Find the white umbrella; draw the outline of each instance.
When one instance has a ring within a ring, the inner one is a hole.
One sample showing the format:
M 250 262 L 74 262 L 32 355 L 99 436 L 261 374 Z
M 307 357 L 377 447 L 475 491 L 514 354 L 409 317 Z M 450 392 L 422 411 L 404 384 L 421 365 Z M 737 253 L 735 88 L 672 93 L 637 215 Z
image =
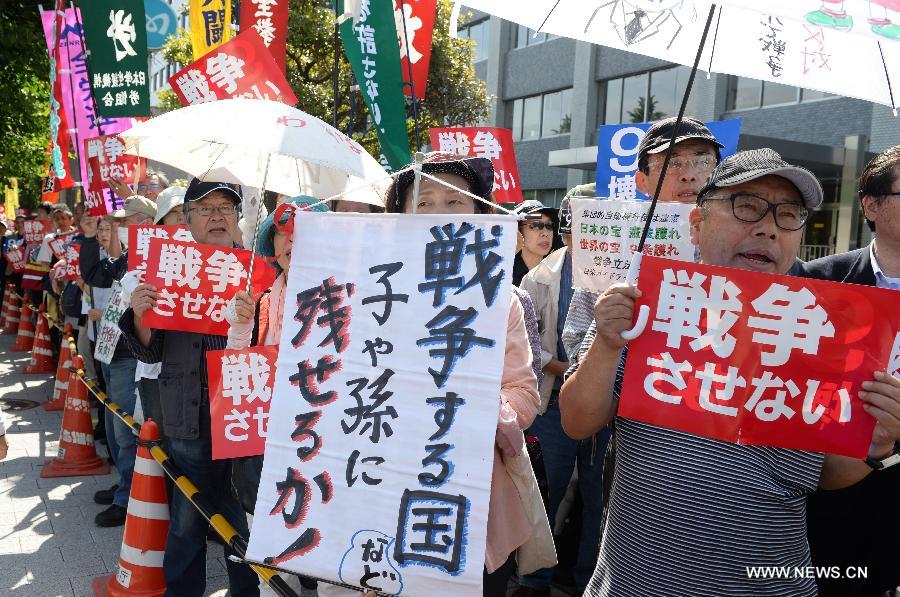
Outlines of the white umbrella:
M 383 206 L 383 190 L 391 181 L 381 165 L 356 142 L 328 124 L 302 111 L 276 101 L 236 98 L 194 105 L 166 113 L 139 124 L 120 134 L 126 146 L 126 153 L 172 165 L 201 179 L 233 183 L 262 188 L 291 196 L 303 194 L 323 199 L 347 192 L 346 199 Z

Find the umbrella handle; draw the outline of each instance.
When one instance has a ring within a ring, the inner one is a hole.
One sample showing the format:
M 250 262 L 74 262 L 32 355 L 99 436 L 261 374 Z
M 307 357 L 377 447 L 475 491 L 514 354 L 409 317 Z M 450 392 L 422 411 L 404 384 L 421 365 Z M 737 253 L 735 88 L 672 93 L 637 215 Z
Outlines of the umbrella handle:
M 641 305 L 639 309 L 637 318 L 632 328 L 623 331 L 620 335 L 623 339 L 630 341 L 638 337 L 644 330 L 649 319 L 649 307 L 646 305 Z M 626 283 L 630 285 L 635 285 L 637 281 L 643 254 L 642 252 L 636 252 L 633 256 L 631 260 L 626 278 Z
M 417 205 L 421 179 L 422 173 L 422 166 L 426 155 L 420 151 L 415 152 L 415 160 L 413 168 L 414 174 L 413 190 L 412 207 L 413 207 L 412 214 L 415 215 L 417 211 Z

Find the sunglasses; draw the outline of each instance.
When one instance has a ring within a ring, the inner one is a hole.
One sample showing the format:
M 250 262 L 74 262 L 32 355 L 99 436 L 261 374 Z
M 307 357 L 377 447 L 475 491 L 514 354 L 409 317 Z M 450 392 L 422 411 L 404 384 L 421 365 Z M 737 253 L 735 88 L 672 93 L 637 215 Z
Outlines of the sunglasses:
M 292 236 L 294 229 L 294 214 L 298 211 L 311 211 L 309 207 L 305 205 L 299 205 L 294 203 L 286 202 L 278 206 L 275 211 L 273 217 L 275 226 L 278 231 L 287 236 Z
M 525 225 L 532 230 L 540 231 L 545 229 L 551 232 L 554 230 L 554 224 L 540 221 L 533 222 L 529 222 Z

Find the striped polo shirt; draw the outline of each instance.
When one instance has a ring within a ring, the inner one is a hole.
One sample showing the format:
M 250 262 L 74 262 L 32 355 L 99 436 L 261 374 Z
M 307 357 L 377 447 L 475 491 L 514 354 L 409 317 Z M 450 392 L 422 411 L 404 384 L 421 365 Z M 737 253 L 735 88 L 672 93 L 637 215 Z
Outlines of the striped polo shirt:
M 815 578 L 792 568 L 812 566 L 806 535 L 806 499 L 817 487 L 824 459 L 823 454 L 758 446 L 743 446 L 672 430 L 616 416 L 615 423 L 616 459 L 607 521 L 602 538 L 599 560 L 585 595 L 795 595 L 816 595 Z M 766 566 L 790 568 L 777 573 L 783 577 L 752 578 L 747 569 Z M 625 354 L 620 360 L 614 388 L 614 399 L 619 400 L 625 364 Z M 593 323 L 582 344 L 581 358 L 597 334 Z M 575 361 L 569 374 L 579 365 Z

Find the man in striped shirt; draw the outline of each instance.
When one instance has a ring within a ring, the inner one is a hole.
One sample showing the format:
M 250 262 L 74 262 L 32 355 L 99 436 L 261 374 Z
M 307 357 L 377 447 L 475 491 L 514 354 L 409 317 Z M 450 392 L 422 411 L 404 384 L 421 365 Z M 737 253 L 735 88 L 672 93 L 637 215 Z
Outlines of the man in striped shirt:
M 631 326 L 637 288 L 620 284 L 605 291 L 596 304 L 593 323 L 560 394 L 563 427 L 572 438 L 588 437 L 615 420 L 615 469 L 599 559 L 586 595 L 816 595 L 814 578 L 793 574 L 751 578 L 751 567 L 803 567 L 811 565 L 805 525 L 806 497 L 818 488 L 833 489 L 852 485 L 872 471 L 863 460 L 769 447 L 738 445 L 616 417 L 627 349 L 620 333 Z M 795 260 L 807 214 L 822 202 L 822 188 L 811 172 L 785 163 L 776 152 L 766 149 L 738 153 L 721 162 L 697 197 L 698 206 L 691 216 L 692 239 L 698 244 L 701 263 L 772 273 L 787 273 Z M 868 410 L 877 420 L 869 455 L 879 460 L 891 452 L 900 431 L 900 380 L 876 377 L 876 382 L 861 398 L 868 403 Z M 736 195 L 760 198 L 759 218 L 750 218 L 734 205 Z

